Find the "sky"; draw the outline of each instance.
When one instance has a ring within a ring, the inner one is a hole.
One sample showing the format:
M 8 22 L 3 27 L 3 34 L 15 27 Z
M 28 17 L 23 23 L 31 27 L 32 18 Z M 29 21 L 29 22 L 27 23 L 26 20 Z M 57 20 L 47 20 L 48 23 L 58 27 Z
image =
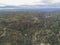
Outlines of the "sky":
M 11 5 L 17 6 L 24 5 L 48 5 L 58 3 L 60 3 L 60 0 L 0 0 L 0 6 Z

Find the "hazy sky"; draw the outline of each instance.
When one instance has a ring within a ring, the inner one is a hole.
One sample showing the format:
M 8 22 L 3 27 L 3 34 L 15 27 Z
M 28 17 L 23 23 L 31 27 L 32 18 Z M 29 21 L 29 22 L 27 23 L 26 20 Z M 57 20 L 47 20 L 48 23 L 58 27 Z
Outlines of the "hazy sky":
M 9 5 L 13 5 L 17 6 L 22 5 L 39 5 L 37 4 L 43 5 L 47 5 L 56 3 L 60 3 L 60 0 L 0 0 L 0 6 Z

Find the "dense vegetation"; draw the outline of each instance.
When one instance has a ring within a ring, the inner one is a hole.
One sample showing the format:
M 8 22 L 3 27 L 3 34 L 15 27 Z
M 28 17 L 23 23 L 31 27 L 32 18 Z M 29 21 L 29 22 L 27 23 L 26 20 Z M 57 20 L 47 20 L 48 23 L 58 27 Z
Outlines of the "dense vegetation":
M 45 45 L 43 44 L 48 45 L 60 45 L 60 11 L 52 11 L 48 12 L 44 11 L 33 11 L 29 10 L 31 11 L 0 11 L 0 45 Z

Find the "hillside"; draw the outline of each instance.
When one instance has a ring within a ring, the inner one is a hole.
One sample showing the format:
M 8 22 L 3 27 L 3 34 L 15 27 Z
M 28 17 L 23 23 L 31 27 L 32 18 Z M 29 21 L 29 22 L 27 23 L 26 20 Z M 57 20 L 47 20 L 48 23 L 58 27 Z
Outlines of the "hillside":
M 0 45 L 60 45 L 60 11 L 56 10 L 57 11 L 48 11 L 50 12 L 46 11 L 42 11 L 38 10 L 40 11 L 35 10 L 31 11 L 32 10 L 28 11 L 30 10 L 26 11 L 0 11 Z

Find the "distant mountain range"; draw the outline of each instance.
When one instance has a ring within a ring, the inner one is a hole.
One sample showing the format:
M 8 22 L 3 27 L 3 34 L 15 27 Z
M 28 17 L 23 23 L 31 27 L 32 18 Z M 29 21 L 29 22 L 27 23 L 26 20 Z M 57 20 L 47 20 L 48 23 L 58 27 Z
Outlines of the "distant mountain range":
M 0 8 L 12 8 L 10 9 L 15 8 L 60 8 L 60 3 L 53 3 L 55 4 L 50 4 L 40 5 L 42 4 L 36 5 L 26 5 L 14 6 L 4 5 L 6 6 L 0 6 Z
M 30 10 L 28 9 L 37 10 L 60 10 L 60 6 L 59 5 L 60 3 L 56 3 L 58 4 L 46 5 L 26 5 L 14 6 L 0 6 L 0 10 L 11 9 L 16 10 L 20 10 L 18 9 L 22 10 L 23 8 L 23 10 L 27 9 Z

